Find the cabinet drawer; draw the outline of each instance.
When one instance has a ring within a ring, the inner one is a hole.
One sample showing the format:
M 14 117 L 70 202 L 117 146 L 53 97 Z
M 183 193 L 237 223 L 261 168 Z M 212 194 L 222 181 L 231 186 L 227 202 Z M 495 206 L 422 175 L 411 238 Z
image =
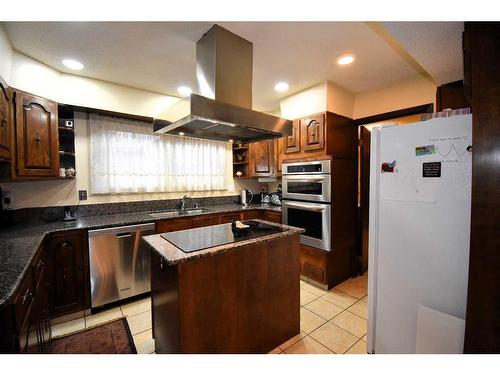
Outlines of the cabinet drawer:
M 262 219 L 265 220 L 277 223 L 282 223 L 282 217 L 281 212 L 271 211 L 264 210 L 262 214 Z
M 253 219 L 260 218 L 260 212 L 257 210 L 252 210 L 248 211 L 245 211 L 241 213 L 242 215 L 242 220 L 248 220 Z
M 225 214 L 221 216 L 221 224 L 233 222 L 231 221 L 235 220 L 241 220 L 241 214 L 239 213 L 235 213 L 231 214 Z
M 162 221 L 158 221 L 156 224 L 156 232 L 158 233 L 162 233 L 183 230 L 192 228 L 192 219 L 190 218 L 186 218 L 184 219 L 171 219 Z
M 201 215 L 203 216 L 193 218 L 192 221 L 192 228 L 195 228 L 208 226 L 220 224 L 220 215 Z
M 45 265 L 47 261 L 46 252 L 44 248 L 40 249 L 37 255 L 32 263 L 33 279 L 33 283 L 35 286 L 39 284 L 38 283 L 44 269 Z
M 301 272 L 303 276 L 308 277 L 320 283 L 324 284 L 325 282 L 325 270 L 317 267 L 308 263 L 303 263 L 301 268 L 302 268 Z
M 24 321 L 33 298 L 33 282 L 32 273 L 28 272 L 22 284 L 20 289 L 13 302 L 16 324 L 16 328 L 20 328 Z

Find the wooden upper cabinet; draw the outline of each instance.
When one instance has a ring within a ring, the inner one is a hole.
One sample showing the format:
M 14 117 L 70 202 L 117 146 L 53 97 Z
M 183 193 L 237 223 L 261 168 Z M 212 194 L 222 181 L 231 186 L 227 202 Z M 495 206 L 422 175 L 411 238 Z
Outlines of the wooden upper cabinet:
M 250 166 L 250 177 L 263 177 L 274 176 L 275 172 L 275 152 L 274 150 L 275 140 L 267 140 L 265 141 L 257 142 L 249 144 Z
M 282 174 L 282 163 L 284 159 L 284 146 L 285 138 L 280 138 L 276 140 L 276 176 L 281 176 Z
M 300 127 L 300 120 L 294 120 L 293 123 L 292 135 L 284 137 L 283 139 L 284 143 L 284 151 L 282 151 L 286 154 L 297 153 L 301 151 L 300 142 L 301 144 L 300 132 L 301 134 Z
M 15 126 L 17 157 L 17 175 L 21 177 L 55 177 L 59 175 L 58 131 L 57 112 L 57 103 L 52 101 L 23 92 L 17 91 L 15 94 L 15 109 L 16 113 Z
M 301 131 L 302 135 L 302 143 L 304 151 L 317 151 L 325 149 L 325 133 L 326 127 L 325 114 L 320 114 L 315 116 L 302 119 L 302 127 Z
M 0 160 L 5 160 L 7 161 L 11 159 L 10 138 L 10 131 L 11 123 L 10 108 L 11 106 L 10 97 L 7 91 L 7 88 L 0 83 Z

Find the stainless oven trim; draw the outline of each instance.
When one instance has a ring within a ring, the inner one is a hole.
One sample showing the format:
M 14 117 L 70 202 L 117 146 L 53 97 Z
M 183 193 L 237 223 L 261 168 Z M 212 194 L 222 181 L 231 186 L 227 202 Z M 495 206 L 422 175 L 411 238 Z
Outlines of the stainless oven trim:
M 314 211 L 323 211 L 322 218 L 323 239 L 319 239 L 303 235 L 300 236 L 300 242 L 303 244 L 326 251 L 331 251 L 331 216 L 332 218 L 331 212 L 332 208 L 330 204 L 324 204 L 304 202 L 299 202 L 286 200 L 282 200 L 282 223 L 288 225 L 288 211 L 287 207 L 303 209 Z
M 282 197 L 285 199 L 291 199 L 304 200 L 318 202 L 331 202 L 331 191 L 332 187 L 331 180 L 331 175 L 322 175 L 314 174 L 312 175 L 286 175 L 282 176 Z M 320 195 L 314 194 L 310 194 L 288 193 L 288 181 L 317 181 L 319 180 L 323 181 L 322 186 L 322 192 Z
M 294 163 L 287 162 L 283 162 L 282 167 L 282 175 L 292 175 L 315 174 L 330 174 L 331 172 L 331 160 L 320 160 L 318 161 L 314 161 L 292 162 Z M 294 172 L 288 173 L 287 166 L 313 165 L 318 165 L 318 164 L 322 165 L 322 171 L 318 172 Z

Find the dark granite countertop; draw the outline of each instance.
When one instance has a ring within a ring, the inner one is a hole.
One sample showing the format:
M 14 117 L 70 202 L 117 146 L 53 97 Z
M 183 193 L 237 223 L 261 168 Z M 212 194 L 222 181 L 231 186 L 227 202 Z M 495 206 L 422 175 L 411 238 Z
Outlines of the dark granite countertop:
M 173 265 L 203 257 L 210 256 L 237 249 L 247 245 L 268 241 L 284 237 L 304 233 L 303 229 L 270 222 L 258 219 L 251 220 L 253 221 L 273 225 L 285 230 L 264 235 L 257 237 L 253 237 L 235 242 L 231 242 L 191 252 L 185 252 L 170 242 L 165 239 L 159 234 L 151 235 L 143 237 L 147 244 L 163 258 L 168 265 Z M 178 235 L 184 232 L 188 236 L 193 234 L 193 231 L 208 231 L 217 227 L 223 229 L 230 228 L 231 224 L 221 224 L 215 226 L 177 231 Z
M 69 222 L 58 221 L 49 223 L 45 222 L 33 223 L 4 228 L 0 229 L 0 306 L 4 304 L 16 290 L 28 270 L 33 257 L 47 235 L 55 232 L 79 229 L 90 230 L 116 226 L 129 225 L 153 222 L 162 219 L 155 219 L 149 216 L 150 211 L 133 213 L 110 215 L 103 215 L 79 218 L 75 221 Z M 209 210 L 203 213 L 183 215 L 181 217 L 208 215 L 216 213 L 233 212 L 255 209 L 270 210 L 281 212 L 281 207 L 262 204 L 244 206 L 237 204 L 223 204 L 215 206 L 206 206 Z

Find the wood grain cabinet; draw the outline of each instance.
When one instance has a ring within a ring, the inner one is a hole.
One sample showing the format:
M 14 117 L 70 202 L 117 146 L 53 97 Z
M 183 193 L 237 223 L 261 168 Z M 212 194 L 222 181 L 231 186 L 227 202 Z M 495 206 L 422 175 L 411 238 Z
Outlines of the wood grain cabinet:
M 275 172 L 275 166 L 276 162 L 275 155 L 275 140 L 267 140 L 265 141 L 257 142 L 249 144 L 249 152 L 250 160 L 249 158 L 250 168 L 250 177 L 265 177 L 274 176 Z
M 281 138 L 278 142 L 278 150 L 276 158 L 278 175 L 280 175 L 283 161 L 288 161 L 321 158 L 328 156 L 339 158 L 353 158 L 355 154 L 355 127 L 352 119 L 330 112 L 321 113 L 294 120 L 293 122 L 294 130 L 291 136 Z
M 57 112 L 57 103 L 49 100 L 20 91 L 14 91 L 15 118 L 16 165 L 16 174 L 20 177 L 57 177 L 59 174 L 59 150 Z
M 11 141 L 10 137 L 11 121 L 10 109 L 11 105 L 10 97 L 6 87 L 4 87 L 0 82 L 0 160 L 5 161 L 11 161 Z
M 90 294 L 89 261 L 88 255 L 87 234 L 84 230 L 51 235 L 47 241 L 48 259 L 48 268 L 50 284 L 51 316 L 54 317 L 84 310 L 90 308 Z
M 301 130 L 302 136 L 302 143 L 304 151 L 314 151 L 323 150 L 325 147 L 325 131 L 326 127 L 325 114 L 320 114 L 312 117 L 301 119 L 302 129 Z
M 297 153 L 301 151 L 301 136 L 300 138 L 301 130 L 300 126 L 301 122 L 300 119 L 293 121 L 292 126 L 293 126 L 292 133 L 290 136 L 283 137 L 283 153 L 288 154 Z

